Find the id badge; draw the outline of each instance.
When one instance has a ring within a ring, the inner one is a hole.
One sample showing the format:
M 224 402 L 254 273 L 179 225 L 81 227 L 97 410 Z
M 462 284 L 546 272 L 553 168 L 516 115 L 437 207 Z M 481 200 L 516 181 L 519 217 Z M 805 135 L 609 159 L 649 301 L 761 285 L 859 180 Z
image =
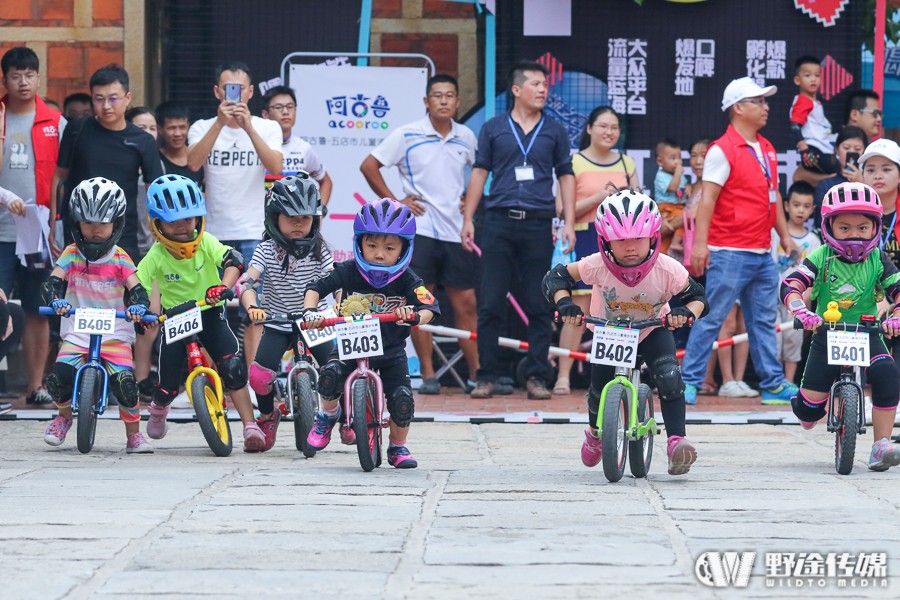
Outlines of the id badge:
M 769 203 L 772 204 L 776 203 L 777 199 L 777 193 L 775 189 L 769 189 Z
M 517 182 L 528 181 L 534 180 L 534 174 L 533 167 L 525 165 L 515 167 L 515 176 Z

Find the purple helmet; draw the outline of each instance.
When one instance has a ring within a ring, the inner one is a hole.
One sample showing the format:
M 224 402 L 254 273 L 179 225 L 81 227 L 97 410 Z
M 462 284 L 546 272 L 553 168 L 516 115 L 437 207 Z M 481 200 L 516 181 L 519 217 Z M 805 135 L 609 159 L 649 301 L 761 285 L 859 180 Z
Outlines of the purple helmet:
M 359 273 L 374 287 L 381 288 L 396 279 L 405 272 L 411 260 L 416 230 L 415 217 L 407 206 L 386 197 L 369 204 L 364 205 L 354 220 L 354 256 Z M 396 264 L 390 266 L 370 263 L 365 260 L 361 246 L 361 237 L 368 234 L 396 236 L 404 240 L 404 247 Z

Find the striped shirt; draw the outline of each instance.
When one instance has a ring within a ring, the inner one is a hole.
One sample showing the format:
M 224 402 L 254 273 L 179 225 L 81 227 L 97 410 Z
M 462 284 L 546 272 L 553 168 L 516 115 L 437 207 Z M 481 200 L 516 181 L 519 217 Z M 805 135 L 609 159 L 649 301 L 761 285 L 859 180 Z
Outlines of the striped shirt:
M 303 308 L 305 292 L 308 285 L 325 276 L 334 269 L 333 257 L 327 247 L 323 244 L 321 261 L 317 260 L 312 251 L 304 259 L 297 259 L 289 256 L 286 274 L 283 268 L 286 253 L 283 248 L 273 240 L 264 240 L 257 246 L 249 265 L 263 274 L 263 292 L 260 298 L 262 308 L 270 314 L 277 314 L 298 311 Z M 292 327 L 285 325 L 265 325 L 281 331 L 289 332 Z M 328 306 L 323 295 L 319 303 L 319 309 L 324 310 Z
M 56 264 L 64 271 L 67 282 L 66 300 L 75 308 L 113 308 L 124 311 L 125 281 L 136 272 L 133 261 L 123 249 L 117 246 L 100 260 L 88 262 L 73 243 L 63 251 Z M 89 347 L 89 334 L 74 333 L 74 320 L 70 318 L 62 318 L 60 332 L 63 340 L 84 347 Z M 115 339 L 132 343 L 136 337 L 132 323 L 117 318 L 114 334 L 104 336 L 104 341 Z

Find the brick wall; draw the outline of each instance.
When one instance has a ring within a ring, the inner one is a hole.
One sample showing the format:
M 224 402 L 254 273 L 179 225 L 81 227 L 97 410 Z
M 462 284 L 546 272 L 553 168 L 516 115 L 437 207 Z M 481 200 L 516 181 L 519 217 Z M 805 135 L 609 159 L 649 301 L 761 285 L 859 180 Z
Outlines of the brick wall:
M 371 52 L 410 53 L 419 53 L 427 55 L 434 61 L 437 72 L 449 74 L 457 78 L 460 84 L 461 103 L 460 116 L 478 102 L 477 23 L 474 4 L 436 0 L 374 0 L 370 46 Z M 421 61 L 386 59 L 380 61 L 376 59 L 371 62 L 376 65 L 393 66 L 421 65 Z
M 61 103 L 67 95 L 76 92 L 87 92 L 90 75 L 101 66 L 112 63 L 123 64 L 129 72 L 134 102 L 139 103 L 143 98 L 144 48 L 144 0 L 99 0 L 0 0 L 0 54 L 17 45 L 26 45 L 36 52 L 41 63 L 41 81 L 40 94 Z M 5 92 L 0 82 L 0 92 Z

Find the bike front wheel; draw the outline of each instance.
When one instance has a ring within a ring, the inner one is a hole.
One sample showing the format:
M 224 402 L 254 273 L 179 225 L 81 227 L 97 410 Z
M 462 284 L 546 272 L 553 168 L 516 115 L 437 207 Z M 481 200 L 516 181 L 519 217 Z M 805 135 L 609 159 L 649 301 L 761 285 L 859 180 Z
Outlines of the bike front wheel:
M 627 440 L 628 414 L 630 395 L 624 385 L 616 384 L 609 388 L 605 397 L 605 403 L 602 418 L 602 431 L 601 435 L 603 471 L 609 482 L 618 482 L 624 474 L 628 448 Z
M 637 478 L 646 477 L 649 472 L 653 451 L 654 431 L 650 429 L 642 439 L 629 441 L 629 462 L 632 475 Z M 654 416 L 653 396 L 652 391 L 647 385 L 641 384 L 637 386 L 638 402 L 637 416 L 639 426 Z
M 210 448 L 216 456 L 224 457 L 230 455 L 232 448 L 232 440 L 230 428 L 224 408 L 224 402 L 217 396 L 215 388 L 206 375 L 201 373 L 192 380 L 190 391 L 190 399 L 204 436 Z
M 290 399 L 292 406 L 296 449 L 303 453 L 306 458 L 313 458 L 318 451 L 307 443 L 308 436 L 313 426 L 317 405 L 315 394 L 309 373 L 301 371 L 295 375 L 291 385 L 292 395 Z
M 380 464 L 381 444 L 381 428 L 375 408 L 375 398 L 365 379 L 359 379 L 353 382 L 352 391 L 352 405 L 353 411 L 351 424 L 355 434 L 358 454 L 361 467 L 366 472 L 370 472 Z
M 97 421 L 97 402 L 99 398 L 101 386 L 100 376 L 94 368 L 85 368 L 81 374 L 77 393 L 77 449 L 84 454 L 89 453 L 94 445 Z
M 858 432 L 859 414 L 859 390 L 853 385 L 846 384 L 838 386 L 831 402 L 838 402 L 836 409 L 839 425 L 835 432 L 835 467 L 838 473 L 844 475 L 851 474 L 855 457 L 855 449 Z

